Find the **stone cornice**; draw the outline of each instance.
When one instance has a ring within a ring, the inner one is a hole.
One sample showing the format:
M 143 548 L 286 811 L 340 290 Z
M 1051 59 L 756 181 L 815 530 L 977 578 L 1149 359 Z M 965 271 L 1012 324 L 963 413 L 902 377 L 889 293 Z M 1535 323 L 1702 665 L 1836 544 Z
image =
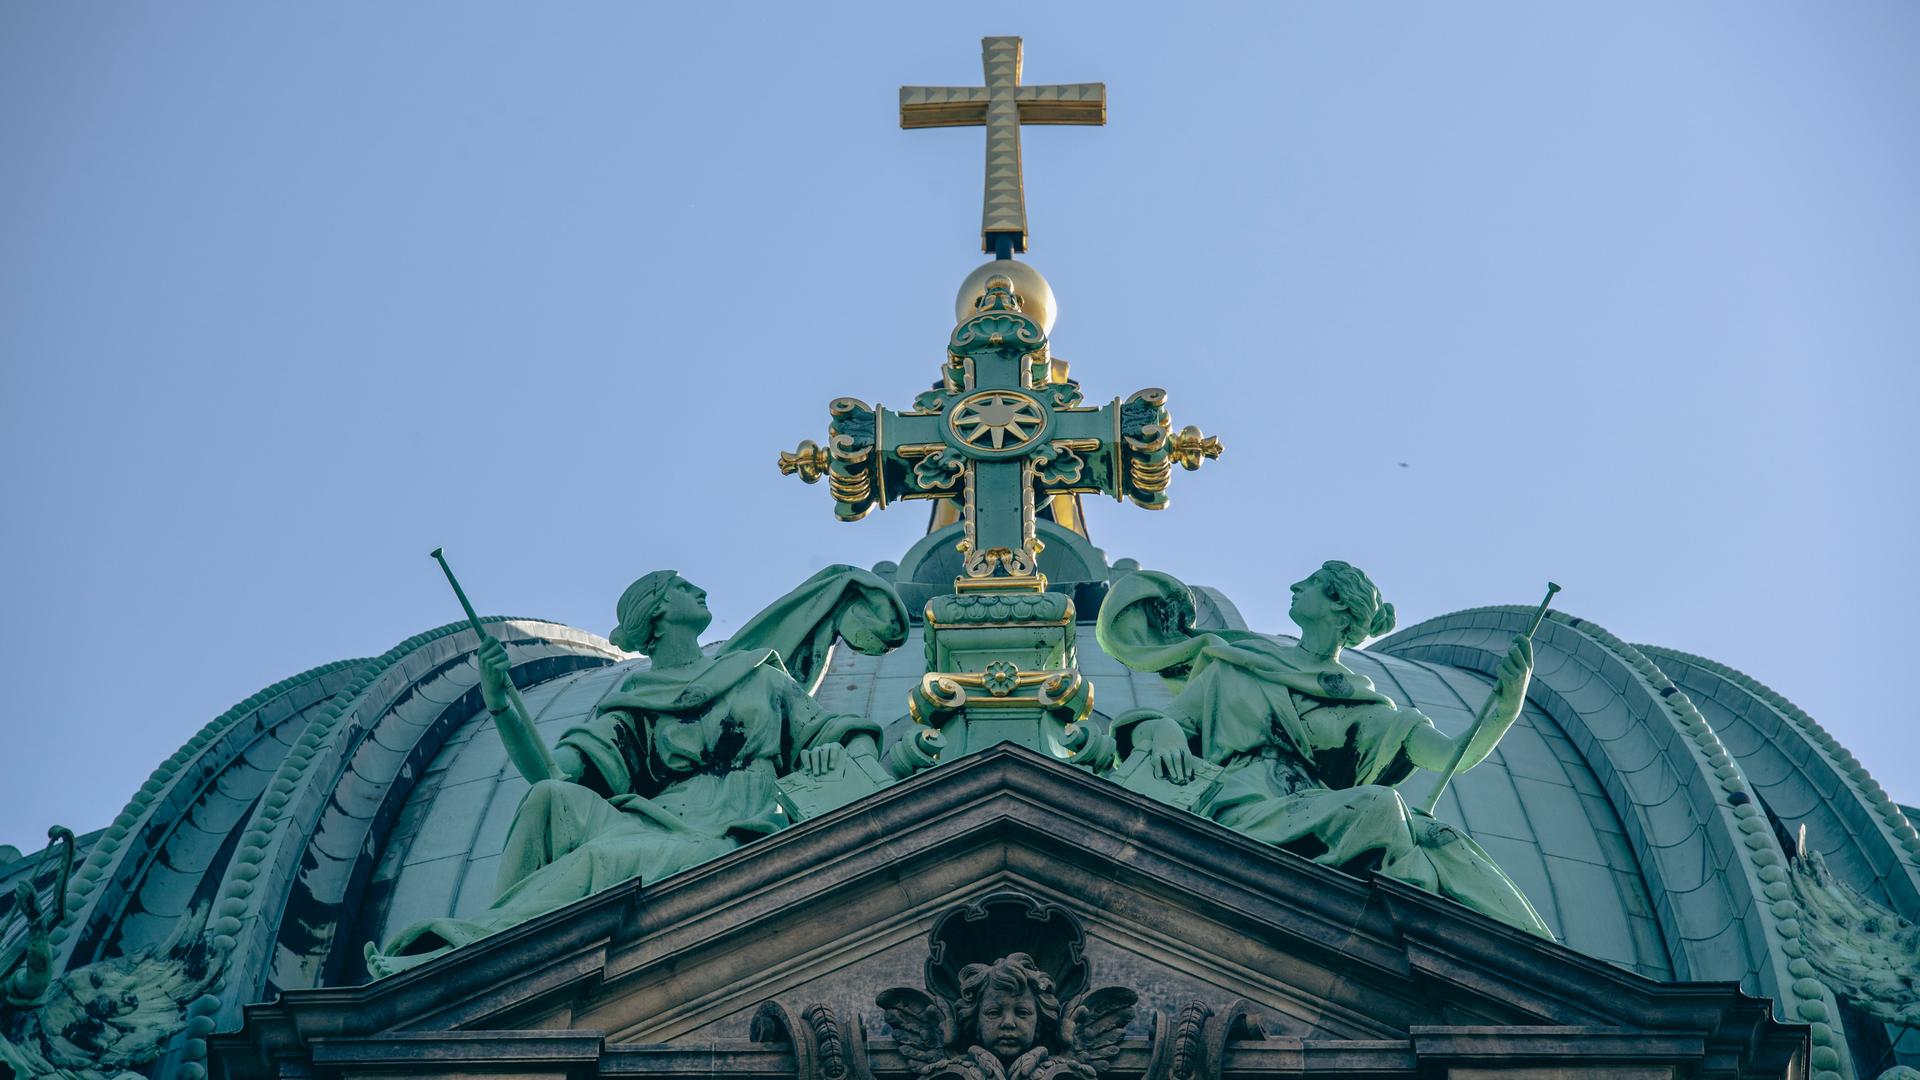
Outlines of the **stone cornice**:
M 1004 745 L 957 761 L 653 886 L 623 885 L 370 986 L 288 991 L 274 1004 L 247 1006 L 243 1031 L 215 1039 L 233 1077 L 273 1076 L 271 1063 L 317 1040 L 431 1039 L 434 1031 L 571 1027 L 604 1030 L 610 1045 L 597 1067 L 606 1076 L 628 1071 L 629 1043 L 669 1043 L 850 961 L 877 935 L 918 933 L 936 910 L 1009 883 L 1075 907 L 1083 920 L 1260 1004 L 1270 1033 L 1343 1032 L 1342 1039 L 1269 1039 L 1234 1052 L 1259 1076 L 1306 1068 L 1304 1055 L 1401 1055 L 1402 1065 L 1355 1066 L 1352 1072 L 1405 1072 L 1409 1038 L 1452 1047 L 1431 1030 L 1601 1029 L 1695 1040 L 1705 1056 L 1732 1057 L 1731 1075 L 1770 1075 L 1759 1048 L 1801 1043 L 1801 1031 L 1768 1021 L 1766 1006 L 1728 984 L 1660 984 L 1498 923 L 1450 901 L 1389 880 L 1362 880 L 1286 854 L 1018 747 Z M 645 1071 L 662 1071 L 686 1047 L 651 1047 Z M 875 1039 L 873 1069 L 887 1075 L 887 1042 Z M 721 1043 L 695 1036 L 710 1056 Z M 743 1075 L 761 1068 L 742 1058 Z
M 1749 1070 L 1722 1071 L 1730 1061 L 1697 1035 L 1649 1033 L 1630 1029 L 1562 1027 L 1422 1027 L 1403 1040 L 1347 1041 L 1280 1039 L 1251 1040 L 1230 1044 L 1222 1057 L 1219 1080 L 1275 1080 L 1306 1075 L 1410 1080 L 1468 1070 L 1530 1075 L 1527 1071 L 1550 1067 L 1559 1076 L 1581 1076 L 1568 1070 L 1602 1070 L 1615 1075 L 1686 1077 L 1708 1080 L 1790 1076 L 1803 1053 L 1802 1040 L 1775 1038 L 1757 1047 Z M 608 1042 L 600 1031 L 522 1031 L 441 1032 L 315 1040 L 299 1074 L 330 1080 L 372 1075 L 509 1075 L 572 1080 L 603 1077 L 734 1078 L 741 1080 L 791 1080 L 796 1060 L 788 1048 L 736 1039 L 695 1046 L 625 1045 Z M 1128 1039 L 1104 1076 L 1108 1080 L 1142 1080 L 1150 1071 L 1152 1054 L 1145 1038 Z M 873 1080 L 912 1080 L 918 1073 L 888 1039 L 873 1039 L 869 1054 Z M 230 1080 L 251 1080 L 288 1074 L 229 1068 Z

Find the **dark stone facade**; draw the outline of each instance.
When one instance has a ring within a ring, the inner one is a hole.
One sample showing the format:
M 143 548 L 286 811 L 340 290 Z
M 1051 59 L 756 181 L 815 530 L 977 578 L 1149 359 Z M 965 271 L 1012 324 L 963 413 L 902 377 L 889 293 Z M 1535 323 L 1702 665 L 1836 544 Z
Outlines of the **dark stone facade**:
M 1110 1080 L 1195 1080 L 1306 1075 L 1521 1080 L 1580 1077 L 1802 1080 L 1808 1067 L 1805 1029 L 1771 1020 L 1767 1004 L 1723 983 L 1659 983 L 1504 926 L 1449 901 L 1385 880 L 1362 880 L 1272 849 L 1006 744 L 960 760 L 656 885 L 626 884 L 371 986 L 291 990 L 270 1004 L 248 1006 L 242 1031 L 213 1038 L 210 1065 L 219 1078 L 726 1076 L 838 1080 L 907 1080 L 919 1071 L 874 999 L 883 989 L 929 982 L 929 932 L 942 918 L 991 896 L 1020 895 L 1070 921 L 1092 981 L 1133 991 L 1139 1006 L 1100 1073 Z

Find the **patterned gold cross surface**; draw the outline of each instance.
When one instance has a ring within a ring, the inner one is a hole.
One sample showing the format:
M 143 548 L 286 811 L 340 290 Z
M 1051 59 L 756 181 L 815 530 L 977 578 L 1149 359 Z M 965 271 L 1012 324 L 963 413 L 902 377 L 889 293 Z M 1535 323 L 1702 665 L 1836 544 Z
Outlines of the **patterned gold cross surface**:
M 1104 83 L 1020 86 L 1023 58 L 1021 37 L 989 37 L 982 40 L 985 87 L 902 87 L 900 91 L 900 121 L 903 129 L 983 125 L 988 129 L 981 248 L 1002 257 L 1026 250 L 1027 231 L 1020 143 L 1021 124 L 1105 125 L 1106 97 Z

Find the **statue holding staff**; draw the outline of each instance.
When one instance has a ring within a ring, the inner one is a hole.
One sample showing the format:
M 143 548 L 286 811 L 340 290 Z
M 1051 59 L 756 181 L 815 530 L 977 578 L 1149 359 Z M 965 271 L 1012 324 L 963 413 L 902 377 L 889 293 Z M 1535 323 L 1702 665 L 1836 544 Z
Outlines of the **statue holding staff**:
M 1344 870 L 1376 872 L 1449 897 L 1533 934 L 1551 935 L 1523 894 L 1480 847 L 1458 829 L 1408 805 L 1394 786 L 1420 767 L 1451 776 L 1483 761 L 1520 714 L 1534 662 L 1529 635 L 1518 636 L 1500 664 L 1492 696 L 1468 732 L 1447 737 L 1416 709 L 1402 708 L 1340 662 L 1341 650 L 1392 630 L 1395 616 L 1366 574 L 1344 562 L 1331 561 L 1292 587 L 1290 614 L 1302 632 L 1295 644 L 1250 631 L 1196 631 L 1194 601 L 1186 585 L 1161 572 L 1137 572 L 1117 581 L 1098 614 L 1097 638 L 1104 651 L 1135 670 L 1159 673 L 1175 696 L 1166 708 L 1133 710 L 1114 719 L 1112 738 L 1091 752 L 1107 757 L 1141 754 L 1154 774 L 1181 785 L 1195 781 L 1197 759 L 1219 767 L 1218 779 L 1192 806 L 1193 811 L 1255 838 Z
M 909 618 L 894 589 L 868 571 L 838 564 L 827 568 L 753 618 L 717 651 L 703 651 L 698 638 L 711 622 L 705 592 L 673 571 L 655 571 L 634 582 L 619 600 L 613 645 L 649 656 L 651 665 L 632 670 L 603 697 L 587 721 L 566 731 L 549 752 L 517 698 L 504 645 L 485 633 L 478 653 L 483 697 L 515 765 L 532 784 L 517 810 L 502 854 L 493 906 L 473 919 L 435 918 L 405 929 L 382 946 L 367 945 L 368 970 L 376 977 L 411 967 L 446 951 L 628 880 L 655 881 L 793 823 L 780 802 L 778 780 L 792 770 L 823 778 L 840 772 L 849 755 L 876 756 L 880 727 L 863 716 L 829 715 L 811 697 L 836 640 L 867 654 L 881 654 L 905 641 Z

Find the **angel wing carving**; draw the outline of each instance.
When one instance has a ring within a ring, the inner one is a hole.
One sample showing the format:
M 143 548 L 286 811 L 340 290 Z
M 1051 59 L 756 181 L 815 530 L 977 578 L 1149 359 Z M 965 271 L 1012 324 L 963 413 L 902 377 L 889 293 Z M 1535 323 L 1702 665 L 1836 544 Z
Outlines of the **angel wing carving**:
M 901 1053 L 920 1074 L 928 1074 L 949 1060 L 958 1037 L 958 1024 L 951 1003 L 921 990 L 908 987 L 895 987 L 878 994 L 876 1001 L 896 1039 Z
M 1072 1057 L 1097 1072 L 1105 1072 L 1119 1051 L 1126 1029 L 1135 1017 L 1138 995 L 1134 990 L 1117 986 L 1107 986 L 1087 992 L 1066 1006 L 1062 1013 L 1061 1036 Z

